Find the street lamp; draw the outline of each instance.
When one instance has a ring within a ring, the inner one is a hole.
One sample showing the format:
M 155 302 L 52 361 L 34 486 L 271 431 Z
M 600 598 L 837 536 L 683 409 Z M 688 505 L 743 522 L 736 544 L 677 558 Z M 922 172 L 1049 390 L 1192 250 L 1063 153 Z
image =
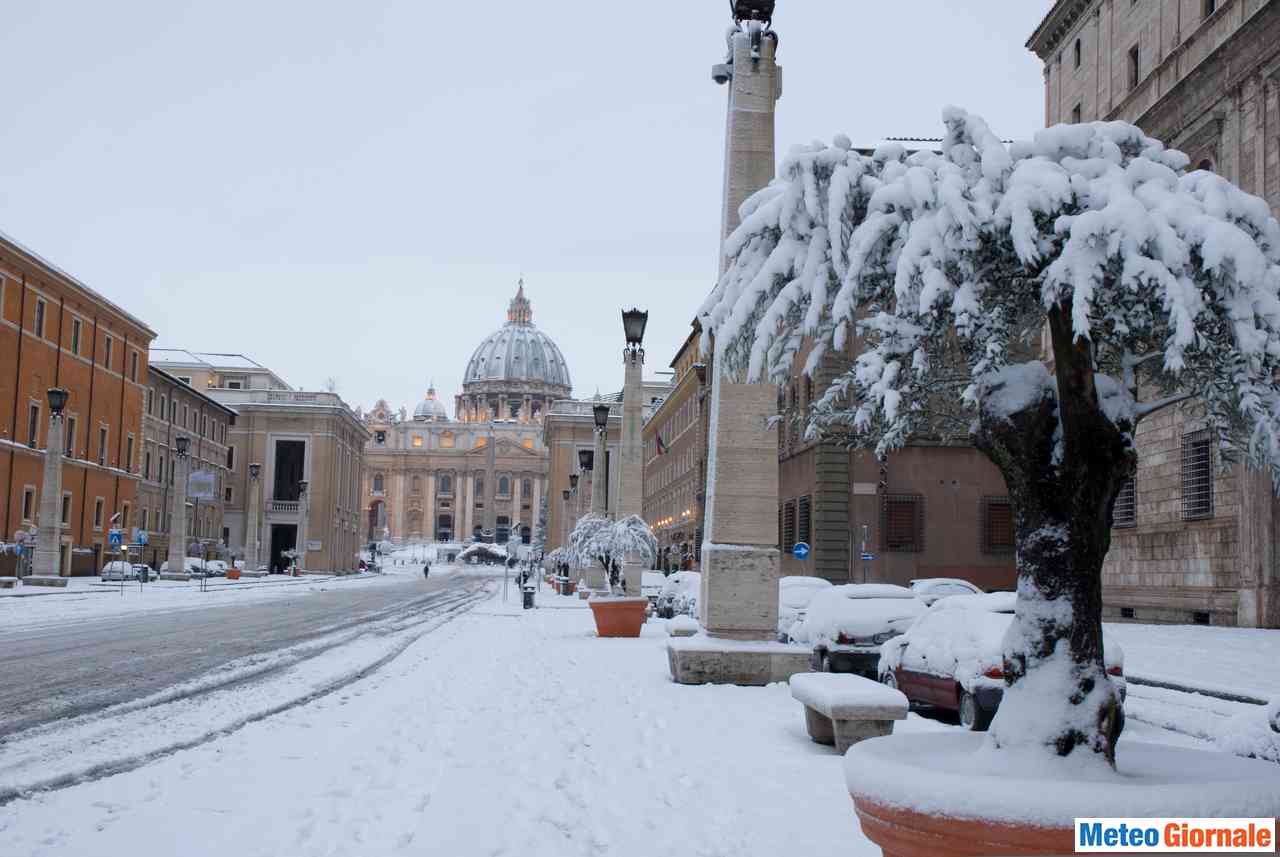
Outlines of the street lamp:
M 648 318 L 648 312 L 633 308 L 622 312 L 622 319 L 628 352 L 642 351 L 643 340 Z
M 63 413 L 68 397 L 68 391 L 58 386 L 47 390 L 50 418 L 43 469 L 42 488 L 34 562 L 34 575 L 55 577 L 61 575 L 60 546 L 62 529 L 61 512 L 62 488 L 62 464 L 65 447 Z
M 580 470 L 588 472 L 593 471 L 594 455 L 594 451 L 590 449 L 580 449 L 578 454 Z
M 593 418 L 595 429 L 595 447 L 593 459 L 601 463 L 601 473 L 593 476 L 591 496 L 591 510 L 593 514 L 603 516 L 607 508 L 607 483 L 608 479 L 606 453 L 608 419 L 610 415 L 610 406 L 605 403 L 598 403 L 593 406 Z
M 188 490 L 188 477 L 190 438 L 185 435 L 179 435 L 174 439 L 175 459 L 175 468 L 173 503 L 168 541 L 168 573 L 172 575 L 184 575 L 180 579 L 186 579 L 187 531 L 186 507 Z
M 256 572 L 259 564 L 259 541 L 260 493 L 261 487 L 259 479 L 262 467 L 261 463 L 252 462 L 247 466 L 250 479 L 250 501 L 246 523 L 247 539 L 245 562 L 246 571 Z
M 572 473 L 569 477 L 571 492 L 576 492 L 579 480 L 579 475 L 576 473 Z
M 593 406 L 593 419 L 596 430 L 603 433 L 607 428 L 610 409 L 607 404 L 601 403 Z

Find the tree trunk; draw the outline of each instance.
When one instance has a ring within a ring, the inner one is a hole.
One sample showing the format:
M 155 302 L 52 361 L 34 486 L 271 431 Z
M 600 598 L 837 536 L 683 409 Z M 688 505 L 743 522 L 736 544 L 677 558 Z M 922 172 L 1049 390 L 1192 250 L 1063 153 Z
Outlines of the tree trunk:
M 1114 764 L 1115 741 L 1118 737 L 1120 697 L 1106 676 L 1102 635 L 1102 565 L 1109 547 L 1114 502 L 1122 485 L 1135 471 L 1136 457 L 1130 441 L 1132 426 L 1117 426 L 1103 414 L 1095 381 L 1091 342 L 1072 339 L 1070 306 L 1060 304 L 1049 311 L 1056 388 L 1022 411 L 1006 417 L 982 412 L 975 444 L 1002 470 L 1014 505 L 1019 598 L 1014 623 L 1005 641 L 1005 694 L 991 733 L 998 747 L 1042 745 L 1065 757 L 1081 747 Z

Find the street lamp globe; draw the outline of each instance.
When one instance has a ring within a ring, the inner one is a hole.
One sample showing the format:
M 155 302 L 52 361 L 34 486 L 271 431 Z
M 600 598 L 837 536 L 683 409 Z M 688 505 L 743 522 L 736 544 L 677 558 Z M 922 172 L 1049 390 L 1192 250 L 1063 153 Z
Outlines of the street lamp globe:
M 634 308 L 622 312 L 622 317 L 627 345 L 633 348 L 638 348 L 642 345 L 649 312 Z
M 578 453 L 580 468 L 583 471 L 592 471 L 594 460 L 594 450 L 588 449 L 580 449 Z
M 566 503 L 570 499 L 571 491 L 565 488 L 562 493 L 562 498 Z
M 262 464 L 254 462 L 249 464 L 248 467 L 250 478 L 256 481 L 260 475 Z
M 190 444 L 190 438 L 184 435 L 180 435 L 175 440 L 176 453 L 179 457 L 184 458 L 188 455 Z
M 604 431 L 607 427 L 610 410 L 609 405 L 601 403 L 593 406 L 593 417 L 595 426 L 599 431 Z
M 61 416 L 69 396 L 68 390 L 58 387 L 47 389 L 47 397 L 51 413 L 55 417 Z
M 572 491 L 576 491 L 578 485 L 579 479 L 579 475 L 575 473 L 569 476 L 570 487 Z

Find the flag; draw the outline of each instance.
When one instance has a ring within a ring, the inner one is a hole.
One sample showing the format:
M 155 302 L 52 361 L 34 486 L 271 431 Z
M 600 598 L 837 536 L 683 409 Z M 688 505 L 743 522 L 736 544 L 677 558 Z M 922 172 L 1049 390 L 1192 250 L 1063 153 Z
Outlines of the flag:
M 655 434 L 656 448 L 657 454 L 660 456 L 666 454 L 667 449 L 660 435 L 661 434 Z

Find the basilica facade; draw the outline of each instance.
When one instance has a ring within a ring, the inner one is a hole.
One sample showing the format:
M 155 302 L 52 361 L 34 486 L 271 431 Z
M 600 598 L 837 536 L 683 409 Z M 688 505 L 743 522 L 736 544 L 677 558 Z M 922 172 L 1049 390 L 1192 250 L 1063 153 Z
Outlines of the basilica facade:
M 541 424 L 553 401 L 571 397 L 572 385 L 564 357 L 553 341 L 533 324 L 532 306 L 521 285 L 508 307 L 506 323 L 480 342 L 466 365 L 461 392 L 455 399 L 456 418 L 452 418 L 432 386 L 410 416 L 405 408 L 395 410 L 382 399 L 362 418 L 370 432 L 363 482 L 366 538 L 371 541 L 389 538 L 393 540 L 462 541 L 469 539 L 530 543 L 546 489 L 549 459 Z

